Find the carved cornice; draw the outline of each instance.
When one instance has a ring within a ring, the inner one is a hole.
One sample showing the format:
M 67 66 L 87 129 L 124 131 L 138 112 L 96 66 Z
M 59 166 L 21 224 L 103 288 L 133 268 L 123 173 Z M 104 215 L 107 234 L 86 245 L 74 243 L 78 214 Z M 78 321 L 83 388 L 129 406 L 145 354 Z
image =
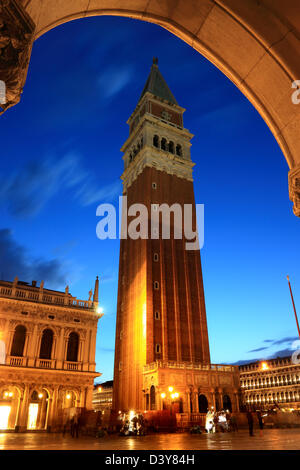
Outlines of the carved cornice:
M 293 203 L 294 204 L 293 209 L 294 214 L 298 217 L 300 217 L 300 165 L 299 165 L 289 171 L 289 195 L 290 199 Z
M 135 159 L 123 173 L 121 177 L 124 189 L 125 192 L 143 171 L 145 167 L 151 167 L 156 169 L 156 170 L 165 172 L 168 174 L 176 176 L 185 179 L 189 181 L 193 181 L 192 170 L 194 163 L 189 160 L 184 160 L 172 154 L 166 152 L 166 155 L 152 149 L 145 147 L 135 158 Z
M 34 35 L 35 25 L 20 3 L 15 0 L 2 0 L 0 6 L 0 79 L 5 82 L 6 88 L 6 103 L 1 105 L 3 110 L 1 114 L 10 107 L 18 103 L 25 83 Z

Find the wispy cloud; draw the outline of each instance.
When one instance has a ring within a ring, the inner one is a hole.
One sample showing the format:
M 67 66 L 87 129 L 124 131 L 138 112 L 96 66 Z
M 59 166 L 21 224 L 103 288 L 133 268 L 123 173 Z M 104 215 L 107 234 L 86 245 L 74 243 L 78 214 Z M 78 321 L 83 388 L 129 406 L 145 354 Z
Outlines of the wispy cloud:
M 130 66 L 125 66 L 121 67 L 113 66 L 109 68 L 99 75 L 98 83 L 100 91 L 102 97 L 107 99 L 113 97 L 119 93 L 131 82 L 133 75 L 133 68 Z
M 259 348 L 248 351 L 248 353 L 258 352 L 264 350 L 268 349 L 268 347 L 263 347 Z
M 14 216 L 22 218 L 32 217 L 38 214 L 48 201 L 63 188 L 69 190 L 74 198 L 82 206 L 86 206 L 95 203 L 114 199 L 117 195 L 121 193 L 121 182 L 118 180 L 106 186 L 99 187 L 95 181 L 93 175 L 82 166 L 80 156 L 75 152 L 70 152 L 60 158 L 42 158 L 28 163 L 25 167 L 9 176 L 0 176 L 0 201 Z
M 68 276 L 67 271 L 67 266 L 56 258 L 48 260 L 41 258 L 32 258 L 24 247 L 15 241 L 11 230 L 7 228 L 0 230 L 0 278 L 7 280 L 13 280 L 16 275 L 18 276 L 20 280 L 28 281 L 35 280 L 43 280 L 47 281 L 48 286 L 52 288 L 58 288 L 66 284 L 66 280 Z

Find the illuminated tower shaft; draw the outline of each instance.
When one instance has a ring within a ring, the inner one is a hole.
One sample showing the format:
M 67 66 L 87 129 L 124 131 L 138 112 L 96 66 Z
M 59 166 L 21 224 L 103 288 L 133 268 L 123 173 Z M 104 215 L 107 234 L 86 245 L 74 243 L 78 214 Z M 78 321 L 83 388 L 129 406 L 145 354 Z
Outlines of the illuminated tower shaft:
M 154 63 L 138 104 L 128 121 L 131 133 L 123 146 L 125 169 L 122 178 L 128 208 L 135 203 L 143 204 L 147 207 L 149 216 L 148 229 L 149 239 L 122 239 L 120 247 L 119 278 L 115 354 L 113 409 L 118 410 L 143 410 L 150 407 L 157 409 L 158 405 L 151 405 L 149 395 L 143 386 L 143 374 L 147 366 L 158 361 L 179 363 L 210 364 L 210 358 L 200 254 L 199 250 L 190 251 L 186 250 L 186 239 L 174 239 L 174 216 L 170 217 L 171 239 L 163 239 L 160 230 L 158 239 L 151 239 L 150 215 L 152 211 L 159 210 L 160 204 L 179 204 L 183 215 L 185 203 L 193 206 L 193 227 L 195 231 L 195 205 L 193 188 L 192 169 L 194 165 L 190 157 L 190 140 L 192 136 L 183 126 L 183 108 L 179 106 L 159 71 L 157 63 Z M 127 217 L 127 225 L 134 218 Z M 182 216 L 182 233 L 184 233 L 183 220 Z M 161 384 L 156 384 L 157 390 Z

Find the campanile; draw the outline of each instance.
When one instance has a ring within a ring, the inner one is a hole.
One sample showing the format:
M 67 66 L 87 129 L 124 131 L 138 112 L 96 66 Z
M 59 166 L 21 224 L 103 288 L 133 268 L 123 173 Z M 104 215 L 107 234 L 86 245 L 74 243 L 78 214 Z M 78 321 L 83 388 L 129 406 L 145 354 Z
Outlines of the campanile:
M 123 195 L 127 196 L 127 208 L 137 203 L 146 205 L 149 215 L 149 239 L 122 239 L 120 246 L 119 276 L 115 353 L 113 409 L 118 410 L 154 410 L 163 408 L 161 396 L 168 384 L 177 388 L 182 410 L 197 410 L 199 405 L 193 405 L 194 396 L 190 397 L 190 390 L 196 380 L 196 372 L 210 369 L 210 357 L 201 263 L 199 250 L 186 250 L 186 240 L 174 236 L 174 216 L 170 217 L 170 239 L 162 238 L 162 227 L 151 237 L 150 216 L 164 204 L 181 206 L 183 214 L 184 204 L 190 204 L 193 209 L 193 226 L 195 230 L 195 207 L 192 172 L 194 164 L 190 155 L 190 141 L 193 136 L 183 125 L 183 114 L 185 110 L 178 104 L 159 70 L 157 59 L 153 59 L 151 70 L 137 105 L 127 122 L 129 126 L 129 136 L 122 148 L 124 162 L 123 183 Z M 210 381 L 207 377 L 206 386 L 211 392 Z M 133 217 L 126 216 L 128 225 Z

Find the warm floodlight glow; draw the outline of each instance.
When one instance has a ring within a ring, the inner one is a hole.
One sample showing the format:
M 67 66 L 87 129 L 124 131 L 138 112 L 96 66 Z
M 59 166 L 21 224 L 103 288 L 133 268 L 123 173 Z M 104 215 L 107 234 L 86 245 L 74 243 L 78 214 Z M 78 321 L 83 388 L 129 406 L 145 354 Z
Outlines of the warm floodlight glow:
M 98 314 L 103 313 L 103 307 L 99 307 L 101 306 L 97 307 L 97 313 L 100 313 Z
M 166 396 L 166 394 L 165 393 L 161 393 L 161 397 L 163 400 Z
M 0 406 L 0 429 L 3 430 L 8 428 L 8 422 L 11 409 L 11 407 L 9 406 Z
M 264 361 L 261 365 L 261 369 L 264 370 L 268 370 L 269 368 L 268 364 L 265 362 Z
M 169 386 L 168 389 L 169 392 L 173 392 L 173 387 L 171 386 Z
M 103 390 L 102 389 L 101 387 L 98 387 L 98 391 L 99 393 Z
M 7 392 L 5 392 L 4 395 L 6 397 L 8 397 L 9 393 Z
M 177 398 L 179 397 L 179 393 L 177 391 L 175 394 L 174 392 L 174 397 Z
M 131 410 L 129 413 L 129 421 L 131 421 L 135 415 L 135 411 Z
M 175 394 L 173 394 L 175 393 L 171 394 L 171 398 L 174 399 L 175 398 Z
M 41 393 L 40 392 L 38 396 L 40 399 L 43 398 L 43 394 Z
M 13 395 L 12 391 L 11 393 L 10 391 L 8 394 L 9 397 L 12 397 Z
M 66 396 L 66 399 L 70 399 L 71 397 L 70 393 L 69 395 L 68 393 Z

